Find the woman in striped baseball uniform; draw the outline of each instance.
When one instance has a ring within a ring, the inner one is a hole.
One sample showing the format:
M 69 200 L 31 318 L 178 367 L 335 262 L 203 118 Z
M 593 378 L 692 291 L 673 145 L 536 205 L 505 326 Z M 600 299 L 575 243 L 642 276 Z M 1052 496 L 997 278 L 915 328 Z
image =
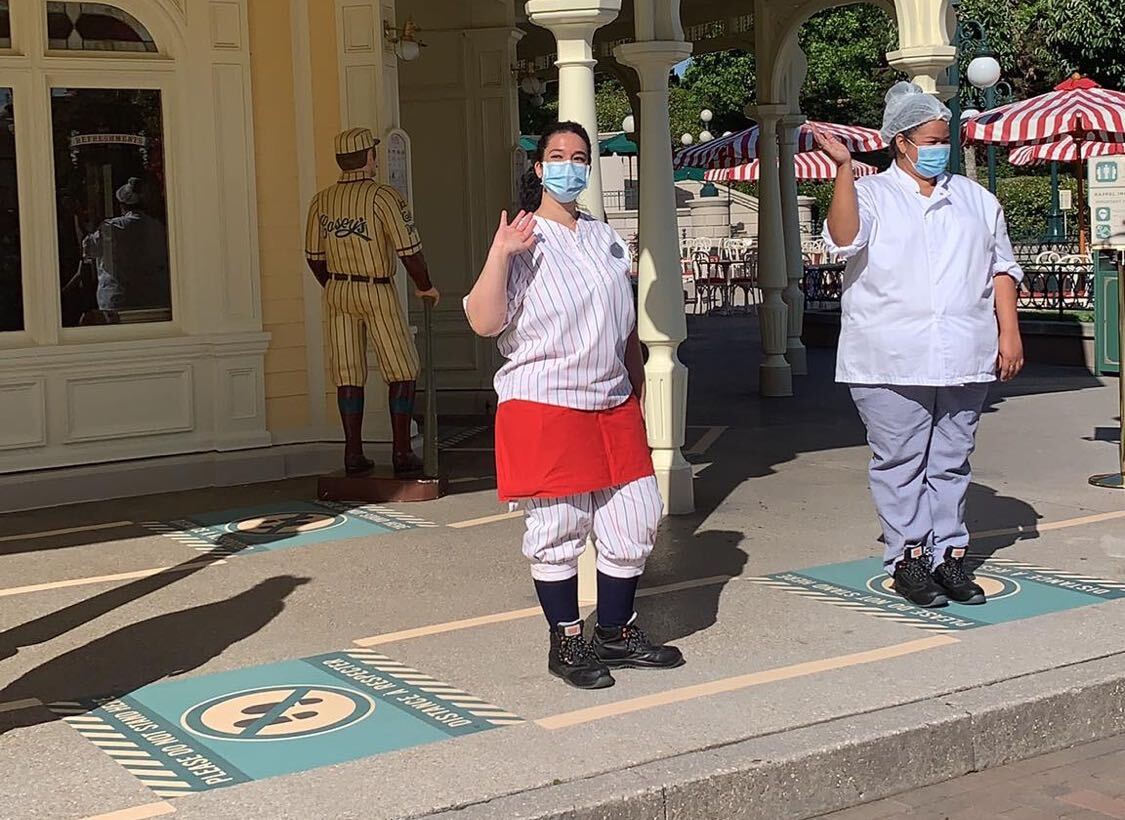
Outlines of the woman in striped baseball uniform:
M 535 169 L 544 191 L 536 213 L 521 212 L 511 224 L 503 213 L 488 259 L 464 306 L 470 323 L 477 334 L 495 338 L 506 361 L 497 374 L 496 456 L 499 494 L 504 501 L 527 501 L 527 520 L 523 548 L 550 631 L 549 671 L 580 689 L 612 686 L 611 667 L 671 668 L 684 663 L 678 648 L 653 645 L 638 627 L 633 605 L 637 584 L 653 546 L 662 511 L 641 410 L 644 371 L 630 280 L 630 256 L 626 242 L 608 225 L 578 212 L 575 200 L 586 186 L 592 150 L 588 133 L 578 124 L 566 122 L 547 128 L 540 141 Z M 592 643 L 585 640 L 578 604 L 577 561 L 591 535 L 597 546 L 598 609 Z

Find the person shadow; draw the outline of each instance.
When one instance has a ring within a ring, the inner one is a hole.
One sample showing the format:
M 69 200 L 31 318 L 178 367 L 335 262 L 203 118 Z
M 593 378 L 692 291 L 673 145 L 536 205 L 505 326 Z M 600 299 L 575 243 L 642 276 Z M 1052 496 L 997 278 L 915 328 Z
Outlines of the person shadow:
M 741 575 L 748 560 L 748 554 L 740 547 L 746 536 L 742 532 L 726 530 L 707 530 L 685 535 L 679 528 L 668 527 L 662 530 L 644 577 L 644 586 L 639 590 L 635 606 L 639 621 L 652 636 L 662 642 L 673 642 L 710 628 L 717 622 L 720 600 L 728 582 Z M 692 585 L 683 589 L 650 596 L 645 594 L 645 589 L 675 584 L 686 581 Z
M 230 598 L 184 609 L 134 623 L 60 655 L 23 674 L 0 691 L 0 704 L 33 699 L 45 704 L 64 700 L 81 702 L 90 698 L 125 694 L 161 680 L 190 672 L 215 658 L 232 645 L 258 632 L 283 611 L 287 598 L 310 578 L 287 575 L 271 577 Z M 0 733 L 56 720 L 57 716 L 44 707 L 31 707 L 0 714 Z
M 1002 495 L 995 489 L 984 484 L 972 483 L 969 488 L 966 504 L 966 520 L 972 541 L 964 564 L 969 571 L 975 571 L 997 553 L 1022 541 L 1039 539 L 1038 523 L 1043 517 L 1032 505 L 1018 498 Z

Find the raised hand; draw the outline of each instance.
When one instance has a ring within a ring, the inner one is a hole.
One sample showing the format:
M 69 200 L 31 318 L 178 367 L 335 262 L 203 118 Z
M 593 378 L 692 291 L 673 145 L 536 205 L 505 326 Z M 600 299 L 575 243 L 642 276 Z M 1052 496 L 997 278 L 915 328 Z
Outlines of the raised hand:
M 531 250 L 535 245 L 537 240 L 534 234 L 534 214 L 521 210 L 514 220 L 509 224 L 507 211 L 502 212 L 500 217 L 499 226 L 493 240 L 493 248 L 511 257 Z
M 819 125 L 815 125 L 810 123 L 810 125 L 817 147 L 827 155 L 839 168 L 850 163 L 852 158 L 849 150 L 833 133 Z

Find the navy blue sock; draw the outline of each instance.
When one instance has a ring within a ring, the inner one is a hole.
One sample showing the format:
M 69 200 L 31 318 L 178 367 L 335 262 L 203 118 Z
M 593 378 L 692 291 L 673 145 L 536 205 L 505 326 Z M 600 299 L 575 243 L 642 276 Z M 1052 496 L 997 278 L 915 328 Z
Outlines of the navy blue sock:
M 537 594 L 545 615 L 551 629 L 555 629 L 561 623 L 571 623 L 579 620 L 578 592 L 578 578 L 575 576 L 567 580 L 550 582 L 537 580 L 534 583 Z
M 627 579 L 610 576 L 599 571 L 597 575 L 597 623 L 599 627 L 614 628 L 626 625 L 633 616 L 635 599 L 639 576 Z

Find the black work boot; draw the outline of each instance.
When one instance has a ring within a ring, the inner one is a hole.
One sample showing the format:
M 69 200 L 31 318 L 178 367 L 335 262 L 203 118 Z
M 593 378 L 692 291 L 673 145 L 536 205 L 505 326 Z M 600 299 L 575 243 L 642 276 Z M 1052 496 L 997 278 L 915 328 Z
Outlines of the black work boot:
M 683 665 L 685 661 L 680 650 L 672 646 L 660 646 L 652 644 L 644 632 L 635 625 L 637 616 L 635 612 L 629 622 L 622 627 L 596 627 L 592 647 L 595 654 L 609 668 L 650 668 L 669 669 Z
M 594 655 L 589 644 L 583 636 L 583 624 L 581 620 L 570 623 L 560 624 L 550 632 L 550 649 L 548 661 L 548 671 L 572 686 L 582 689 L 598 689 L 613 686 L 615 682 L 608 668 Z
M 933 578 L 951 599 L 959 603 L 970 605 L 978 605 L 986 603 L 986 597 L 983 589 L 975 583 L 964 566 L 965 548 L 946 548 L 944 559 L 933 571 Z
M 894 573 L 894 589 L 904 598 L 915 605 L 926 608 L 942 607 L 948 605 L 948 599 L 931 574 L 929 558 L 921 546 L 908 546 L 906 552 L 895 568 Z

